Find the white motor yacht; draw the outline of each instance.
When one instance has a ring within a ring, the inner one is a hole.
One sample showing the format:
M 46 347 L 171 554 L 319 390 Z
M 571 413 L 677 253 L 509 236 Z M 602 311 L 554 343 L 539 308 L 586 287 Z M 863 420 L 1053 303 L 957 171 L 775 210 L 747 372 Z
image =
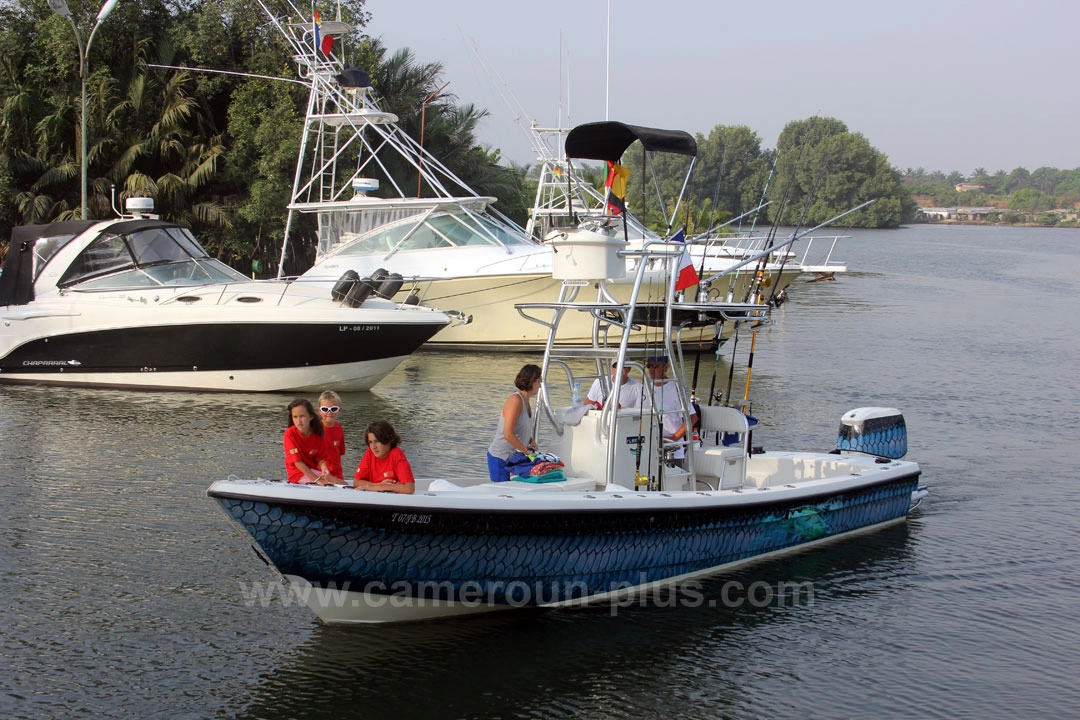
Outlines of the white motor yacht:
M 186 228 L 145 213 L 147 204 L 140 202 L 141 212 L 108 220 L 71 221 L 14 228 L 0 281 L 0 382 L 57 385 L 243 392 L 274 391 L 315 392 L 328 388 L 345 391 L 369 389 L 452 320 L 445 312 L 399 303 L 377 296 L 394 294 L 394 281 L 349 286 L 347 294 L 300 282 L 253 281 L 210 256 Z

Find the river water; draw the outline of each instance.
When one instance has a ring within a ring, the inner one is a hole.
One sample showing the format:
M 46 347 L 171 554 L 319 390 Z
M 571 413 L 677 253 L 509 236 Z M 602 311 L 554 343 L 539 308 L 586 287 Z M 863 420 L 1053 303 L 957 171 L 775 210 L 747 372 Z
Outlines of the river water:
M 0 386 L 0 616 L 0 718 L 376 718 L 1006 717 L 1075 715 L 1080 697 L 1073 673 L 1079 665 L 1080 477 L 1075 449 L 1080 433 L 1080 233 L 1073 230 L 917 226 L 894 231 L 857 232 L 837 249 L 853 270 L 837 281 L 794 285 L 773 326 L 758 332 L 749 394 L 759 420 L 753 443 L 770 449 L 832 447 L 840 414 L 863 404 L 902 408 L 909 427 L 909 458 L 919 461 L 932 494 L 905 524 L 745 568 L 704 584 L 705 602 L 548 612 L 522 611 L 448 622 L 382 627 L 329 627 L 270 593 L 274 577 L 204 491 L 212 481 L 227 476 L 279 476 L 288 396 L 95 391 Z M 381 416 L 395 423 L 418 474 L 484 473 L 483 450 L 514 375 L 527 356 L 422 353 L 412 357 L 372 392 L 344 396 L 349 465 L 358 459 L 363 425 Z M 715 385 L 725 387 L 732 352 L 742 367 L 752 338 L 747 333 L 724 346 Z M 714 365 L 710 357 L 701 366 L 699 386 L 711 384 Z M 791 599 L 778 590 L 791 584 L 810 591 Z M 742 396 L 746 372 L 737 370 L 732 393 Z

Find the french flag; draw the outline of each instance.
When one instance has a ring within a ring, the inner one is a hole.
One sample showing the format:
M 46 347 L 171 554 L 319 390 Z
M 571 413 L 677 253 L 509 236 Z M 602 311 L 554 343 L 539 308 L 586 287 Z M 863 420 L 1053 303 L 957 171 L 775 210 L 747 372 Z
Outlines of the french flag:
M 681 291 L 700 283 L 700 278 L 692 263 L 688 247 L 685 246 L 680 257 L 675 286 L 675 291 Z M 675 235 L 670 238 L 670 241 L 675 242 L 685 243 L 685 236 L 684 229 L 680 229 Z

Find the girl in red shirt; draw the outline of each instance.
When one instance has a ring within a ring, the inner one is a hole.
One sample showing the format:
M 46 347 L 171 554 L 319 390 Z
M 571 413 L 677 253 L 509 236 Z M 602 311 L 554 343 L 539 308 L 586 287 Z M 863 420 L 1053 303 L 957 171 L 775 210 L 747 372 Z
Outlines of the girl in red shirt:
M 377 421 L 368 425 L 365 432 L 368 449 L 362 457 L 356 472 L 353 486 L 355 489 L 410 494 L 414 493 L 415 483 L 411 467 L 404 453 L 398 446 L 403 441 L 388 421 Z
M 309 401 L 305 399 L 297 399 L 288 405 L 289 425 L 284 434 L 285 465 L 289 482 L 303 484 L 332 484 L 336 479 L 329 475 L 324 444 L 324 433 L 322 424 Z

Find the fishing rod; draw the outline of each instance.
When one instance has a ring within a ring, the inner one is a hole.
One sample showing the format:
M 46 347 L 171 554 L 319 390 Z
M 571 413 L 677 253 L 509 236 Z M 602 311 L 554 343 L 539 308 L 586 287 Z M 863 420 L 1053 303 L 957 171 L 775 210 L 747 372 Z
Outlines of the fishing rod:
M 793 232 L 797 233 L 805 220 L 817 190 L 828 164 L 831 150 L 827 149 L 819 169 L 813 185 L 807 195 L 803 210 Z M 780 285 L 783 271 L 786 265 L 788 253 L 784 252 L 779 267 L 776 273 L 776 281 L 772 283 L 769 296 L 765 304 L 771 305 L 774 303 L 777 293 L 777 289 Z
M 774 248 L 765 249 L 741 262 L 702 281 L 711 282 L 731 272 L 754 262 L 778 249 L 781 249 L 790 245 L 808 234 L 827 226 L 832 223 L 873 203 L 877 199 L 871 199 L 860 204 L 821 223 L 809 229 L 797 234 L 785 240 Z
M 757 330 L 756 326 L 752 333 L 751 345 L 748 358 L 743 400 L 741 411 L 745 414 L 748 403 L 748 399 L 752 373 L 752 369 L 754 358 L 756 342 L 756 336 Z
M 714 403 L 721 403 L 721 398 L 715 398 L 715 388 L 720 358 L 722 342 L 721 338 L 722 336 L 723 322 L 722 322 L 717 334 L 717 342 L 714 351 L 713 371 L 710 383 L 708 403 L 711 407 Z M 736 326 L 736 335 L 737 333 L 737 324 Z
M 779 150 L 771 163 L 769 174 L 767 176 L 759 202 L 760 203 L 764 201 L 767 195 L 768 189 L 771 183 L 771 180 L 775 172 L 776 165 L 780 156 Z M 752 235 L 756 227 L 756 223 L 759 217 L 756 213 L 749 229 L 749 234 Z M 759 208 L 764 207 L 765 206 L 759 204 Z
M 792 169 L 777 211 L 777 222 L 772 223 L 766 237 L 765 248 L 772 249 L 774 245 L 779 222 L 783 218 L 792 190 L 796 183 L 796 174 L 806 150 L 806 144 L 801 143 L 802 135 L 799 139 L 800 150 Z M 743 300 L 744 302 L 748 302 L 761 283 L 768 261 L 766 257 L 756 269 Z M 774 170 L 779 158 L 779 152 L 774 162 Z M 773 174 L 771 170 L 769 180 Z
M 724 167 L 726 163 L 727 147 L 725 144 L 719 169 L 711 207 L 709 221 L 705 236 L 705 247 L 703 251 L 699 270 L 698 274 L 699 278 L 704 275 L 705 258 L 707 253 L 713 222 L 715 218 L 716 206 L 718 202 L 723 173 Z
M 733 380 L 735 361 L 739 336 L 739 325 L 736 323 L 735 330 L 735 334 L 732 343 L 732 359 L 730 364 L 726 390 L 724 397 L 730 400 Z
M 757 212 L 771 204 L 774 201 L 765 201 L 756 207 L 711 228 L 710 232 L 720 230 L 748 216 Z

